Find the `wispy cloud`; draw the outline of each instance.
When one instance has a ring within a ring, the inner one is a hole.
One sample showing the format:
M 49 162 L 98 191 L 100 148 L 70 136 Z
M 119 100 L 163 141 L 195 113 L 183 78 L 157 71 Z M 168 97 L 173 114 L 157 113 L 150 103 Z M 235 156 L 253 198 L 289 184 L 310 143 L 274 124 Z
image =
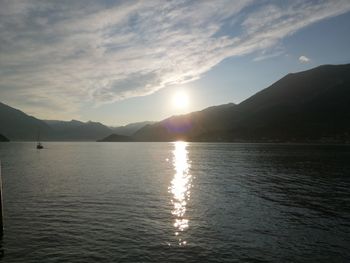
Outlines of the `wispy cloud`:
M 310 61 L 311 60 L 307 57 L 303 55 L 301 56 L 300 56 L 298 60 L 299 60 L 300 63 L 309 63 Z
M 290 1 L 282 7 L 276 4 L 258 5 L 252 0 L 182 1 L 129 1 L 113 4 L 109 1 L 50 1 L 32 0 L 20 1 L 0 0 L 0 94 L 5 100 L 15 102 L 33 113 L 43 117 L 58 116 L 66 117 L 75 113 L 84 102 L 99 104 L 150 94 L 167 86 L 189 82 L 199 78 L 206 72 L 226 58 L 258 52 L 266 56 L 273 54 L 267 51 L 279 44 L 280 40 L 296 31 L 320 20 L 350 11 L 350 2 L 346 0 L 320 1 Z
M 258 52 L 257 51 L 253 60 L 254 61 L 256 62 L 261 61 L 278 57 L 284 55 L 286 55 L 286 52 L 284 48 L 280 45 L 277 45 L 269 49 L 264 49 Z

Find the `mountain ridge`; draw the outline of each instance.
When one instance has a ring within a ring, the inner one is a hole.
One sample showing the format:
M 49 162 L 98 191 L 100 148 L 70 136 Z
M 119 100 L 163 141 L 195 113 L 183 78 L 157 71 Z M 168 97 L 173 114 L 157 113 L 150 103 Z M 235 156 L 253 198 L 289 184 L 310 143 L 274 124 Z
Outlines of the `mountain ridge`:
M 140 122 L 118 127 L 109 127 L 98 122 L 83 122 L 75 120 L 68 121 L 50 120 L 40 120 L 21 111 L 0 102 L 0 134 L 12 140 L 36 140 L 39 132 L 41 140 L 78 141 L 169 141 L 180 140 L 195 141 L 258 142 L 350 142 L 350 63 L 342 65 L 324 65 L 304 71 L 288 74 L 266 88 L 260 91 L 238 104 L 231 103 L 209 107 L 202 110 L 183 115 L 171 116 L 159 122 Z
M 258 92 L 234 107 L 217 107 L 218 112 L 211 118 L 201 119 L 194 113 L 169 118 L 150 126 L 146 126 L 138 131 L 134 136 L 136 140 L 167 141 L 181 139 L 191 141 L 223 141 L 232 142 L 236 141 L 289 142 L 342 142 L 350 140 L 350 64 L 342 65 L 324 65 L 301 72 L 288 74 L 268 87 Z M 168 129 L 169 120 L 181 127 L 189 127 L 196 126 L 197 132 Z M 206 126 L 206 130 L 198 131 L 198 126 Z
M 145 121 L 141 122 L 131 123 L 123 126 L 113 127 L 108 127 L 111 129 L 118 135 L 131 136 L 138 130 L 143 127 L 147 125 L 155 123 L 154 121 Z
M 6 137 L 12 140 L 24 140 L 32 141 L 37 139 L 39 132 L 41 136 L 45 137 L 52 132 L 51 128 L 44 122 L 32 116 L 26 114 L 20 110 L 11 107 L 5 104 L 0 102 L 0 133 Z
M 45 122 L 49 125 L 54 132 L 51 135 L 51 139 L 62 141 L 94 141 L 102 137 L 104 137 L 112 133 L 112 130 L 108 127 L 99 122 L 95 122 L 91 121 L 85 122 L 78 121 L 76 120 L 66 121 L 46 120 Z
M 22 111 L 0 102 L 0 132 L 6 139 L 8 138 L 14 141 L 36 141 L 40 135 L 40 141 L 95 141 L 114 133 L 114 128 L 109 127 L 99 122 L 90 121 L 84 122 L 77 120 L 66 121 L 56 120 L 41 120 L 27 114 Z M 137 123 L 132 123 L 115 129 L 124 129 L 125 134 L 130 135 L 143 126 L 143 123 L 153 123 L 151 122 L 141 122 Z

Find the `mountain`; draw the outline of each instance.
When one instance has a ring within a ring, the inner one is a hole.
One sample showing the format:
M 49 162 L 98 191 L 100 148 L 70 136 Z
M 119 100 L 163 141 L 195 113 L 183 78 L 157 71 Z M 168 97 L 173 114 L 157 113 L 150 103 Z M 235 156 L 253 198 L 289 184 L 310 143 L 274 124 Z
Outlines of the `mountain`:
M 51 139 L 61 141 L 95 141 L 100 138 L 110 135 L 113 131 L 108 127 L 98 122 L 93 122 L 91 121 L 87 122 L 83 122 L 75 120 L 68 121 L 46 120 L 45 119 L 45 123 L 50 126 L 52 130 Z
M 148 121 L 128 124 L 128 125 L 117 127 L 108 127 L 98 122 L 83 122 L 75 120 L 67 121 L 49 120 L 45 120 L 45 123 L 51 127 L 54 132 L 53 139 L 58 140 L 91 141 L 95 141 L 101 138 L 103 138 L 109 135 L 114 134 L 114 140 L 123 140 L 122 137 L 119 138 L 115 137 L 121 135 L 126 136 L 130 136 L 138 130 L 148 124 L 154 123 Z M 109 138 L 112 139 L 112 137 Z
M 32 141 L 37 139 L 39 132 L 41 139 L 47 138 L 52 131 L 50 127 L 44 122 L 34 117 L 28 115 L 19 110 L 13 108 L 0 102 L 0 134 L 1 134 L 12 140 L 25 140 Z
M 0 134 L 0 142 L 7 142 L 10 140 L 4 136 Z
M 293 74 L 289 74 L 269 87 L 246 100 L 241 103 L 234 114 L 230 132 L 231 138 L 237 138 L 261 140 L 298 141 L 343 141 L 349 139 L 350 127 L 350 64 L 333 66 L 329 65 L 321 66 L 310 70 Z
M 134 139 L 140 141 L 158 141 L 187 140 L 192 140 L 195 138 L 199 138 L 202 134 L 213 133 L 217 133 L 223 130 L 227 129 L 227 125 L 230 121 L 231 112 L 234 111 L 237 105 L 230 103 L 222 105 L 210 107 L 203 110 L 184 115 L 177 116 L 173 116 L 162 121 L 151 125 L 146 125 L 134 134 Z
M 97 141 L 102 142 L 129 142 L 133 141 L 132 137 L 128 136 L 115 134 L 112 134 L 108 136 L 103 139 Z
M 41 140 L 63 140 L 94 141 L 101 138 L 105 141 L 171 141 L 181 139 L 191 141 L 222 141 L 301 142 L 350 142 L 350 64 L 344 65 L 326 65 L 302 72 L 287 75 L 270 86 L 237 105 L 231 103 L 212 107 L 185 115 L 173 116 L 162 121 L 154 123 L 149 122 L 137 123 L 115 128 L 108 127 L 98 122 L 62 121 L 40 120 L 0 102 L 0 134 L 12 140 L 36 140 L 39 133 Z
M 170 141 L 180 139 L 193 141 L 293 141 L 308 142 L 312 141 L 335 142 L 343 142 L 350 141 L 350 64 L 345 65 L 326 65 L 302 72 L 287 75 L 269 87 L 261 91 L 237 105 L 229 104 L 208 108 L 202 111 L 179 116 L 174 116 L 157 123 L 145 126 L 135 133 L 134 138 L 139 141 Z
M 155 123 L 156 122 L 147 121 L 142 122 L 132 123 L 124 126 L 116 127 L 110 127 L 113 131 L 114 132 L 119 135 L 131 136 L 132 135 L 137 131 L 143 127 L 147 125 Z
M 113 133 L 119 133 L 122 135 L 131 135 L 143 126 L 153 122 L 142 122 L 129 124 L 125 126 L 113 128 L 108 127 L 98 122 L 83 122 L 75 120 L 68 121 L 50 120 L 40 120 L 34 117 L 30 116 L 19 110 L 11 107 L 0 102 L 0 134 L 15 141 L 36 141 L 40 133 L 40 140 L 47 141 L 45 140 L 64 141 L 95 141 L 101 138 L 103 138 Z
M 28 115 L 21 111 L 4 104 L 0 102 L 0 134 L 1 134 L 10 139 L 16 141 L 36 141 L 40 133 L 40 140 L 77 141 L 95 141 L 100 138 L 110 135 L 113 131 L 103 124 L 96 122 L 86 122 L 86 123 L 74 120 L 70 121 L 63 121 L 47 120 L 43 121 Z
M 57 131 L 63 131 L 63 130 L 75 128 L 81 126 L 85 123 L 77 120 L 66 121 L 56 120 L 42 120 L 46 123 L 52 128 Z

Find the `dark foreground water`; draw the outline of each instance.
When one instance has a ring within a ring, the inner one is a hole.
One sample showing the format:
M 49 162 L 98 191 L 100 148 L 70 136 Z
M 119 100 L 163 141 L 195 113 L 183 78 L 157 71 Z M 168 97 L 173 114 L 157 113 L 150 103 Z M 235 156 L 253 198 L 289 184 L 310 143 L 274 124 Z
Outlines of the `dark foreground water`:
M 4 195 L 5 217 L 5 234 L 0 245 L 3 251 L 2 262 L 198 262 L 350 262 L 350 146 L 242 144 L 227 144 L 181 143 L 45 143 L 46 149 L 38 151 L 33 143 L 0 143 Z

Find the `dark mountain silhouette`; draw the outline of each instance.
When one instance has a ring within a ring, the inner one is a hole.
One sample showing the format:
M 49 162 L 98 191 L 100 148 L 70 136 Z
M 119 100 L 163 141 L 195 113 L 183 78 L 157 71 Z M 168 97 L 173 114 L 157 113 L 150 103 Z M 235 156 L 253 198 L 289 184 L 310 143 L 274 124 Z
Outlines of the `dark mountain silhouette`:
M 19 110 L 13 108 L 0 102 L 0 133 L 8 138 L 12 140 L 26 140 L 30 141 L 37 140 L 38 135 L 39 131 L 41 139 L 47 138 L 52 132 L 51 128 L 44 122 L 34 117 L 28 115 Z
M 46 123 L 50 126 L 53 131 L 51 135 L 51 139 L 61 141 L 95 141 L 100 138 L 110 135 L 113 131 L 108 127 L 98 122 L 93 122 L 91 121 L 87 122 L 83 122 L 75 120 L 69 121 L 45 120 Z
M 12 140 L 19 141 L 36 141 L 40 133 L 40 140 L 77 141 L 95 141 L 112 133 L 113 131 L 109 128 L 98 122 L 82 122 L 73 120 L 69 122 L 63 121 L 43 121 L 28 115 L 19 110 L 13 108 L 2 103 L 0 103 L 0 133 Z
M 269 87 L 261 91 L 237 105 L 231 103 L 212 107 L 185 115 L 173 116 L 157 123 L 137 123 L 115 128 L 111 128 L 97 122 L 63 121 L 42 121 L 0 102 L 0 134 L 12 140 L 36 140 L 39 132 L 41 140 L 64 140 L 93 141 L 113 134 L 102 141 L 171 141 L 181 139 L 191 141 L 243 141 L 284 142 L 288 141 L 303 142 L 350 142 L 350 64 L 345 65 L 325 65 L 306 71 L 287 75 Z
M 230 139 L 240 138 L 244 139 L 290 141 L 320 141 L 336 141 L 340 142 L 349 139 L 350 125 L 350 64 L 334 66 L 328 65 L 319 67 L 303 72 L 292 74 L 286 76 L 269 87 L 246 100 L 241 103 L 234 114 L 230 129 Z
M 181 139 L 192 141 L 303 141 L 344 142 L 350 140 L 350 64 L 345 65 L 325 65 L 306 71 L 287 75 L 269 87 L 256 94 L 238 105 L 231 104 L 208 108 L 202 111 L 180 116 L 174 116 L 152 125 L 147 125 L 135 133 L 134 139 L 141 141 L 169 141 Z
M 95 141 L 116 132 L 125 135 L 130 135 L 143 126 L 152 122 L 134 123 L 124 126 L 115 128 L 108 127 L 98 122 L 83 122 L 75 120 L 70 121 L 48 120 L 40 120 L 34 117 L 28 115 L 21 111 L 4 104 L 0 102 L 0 134 L 14 141 L 36 141 L 40 133 L 40 140 L 71 141 Z
M 67 121 L 55 120 L 42 120 L 55 130 L 58 131 L 62 131 L 68 129 L 75 128 L 84 125 L 84 122 L 83 122 L 76 120 Z
M 4 136 L 0 134 L 0 142 L 7 142 L 10 140 Z
M 155 123 L 156 122 L 146 121 L 145 121 L 143 122 L 132 123 L 124 126 L 115 127 L 111 127 L 109 128 L 113 130 L 113 132 L 119 135 L 131 136 L 132 135 L 137 131 L 143 127 L 147 125 Z
M 133 138 L 129 136 L 122 135 L 116 134 L 112 134 L 103 139 L 97 141 L 102 142 L 129 142 L 133 141 Z
M 173 116 L 162 121 L 151 125 L 148 125 L 142 128 L 133 135 L 134 139 L 140 141 L 158 141 L 187 140 L 192 140 L 195 138 L 200 138 L 201 135 L 210 133 L 215 134 L 227 128 L 227 125 L 230 121 L 231 112 L 238 106 L 232 103 L 210 107 L 203 110 L 184 115 L 177 116 Z

